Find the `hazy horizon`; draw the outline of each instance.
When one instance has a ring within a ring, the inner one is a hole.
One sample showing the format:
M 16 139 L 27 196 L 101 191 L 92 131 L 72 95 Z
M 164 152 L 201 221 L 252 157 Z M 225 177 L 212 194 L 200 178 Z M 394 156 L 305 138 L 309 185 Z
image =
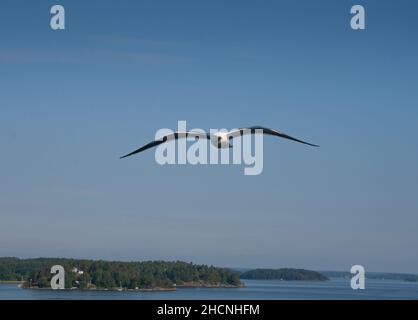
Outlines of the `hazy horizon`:
M 258 269 L 280 269 L 284 268 L 297 269 L 303 269 L 320 272 L 343 272 L 350 273 L 350 270 L 323 269 L 316 269 L 304 267 L 295 267 L 286 265 L 276 266 L 255 266 L 251 267 L 247 266 L 233 266 L 217 265 L 209 263 L 201 263 L 194 261 L 183 260 L 179 259 L 173 260 L 162 259 L 156 260 L 135 260 L 125 259 L 117 260 L 96 258 L 96 259 L 89 258 L 67 257 L 62 257 L 58 256 L 52 257 L 53 256 L 43 257 L 36 257 L 34 256 L 24 257 L 0 256 L 0 258 L 17 258 L 22 260 L 27 259 L 63 259 L 86 260 L 98 260 L 114 262 L 131 262 L 154 261 L 168 261 L 166 262 L 180 261 L 188 263 L 192 263 L 198 265 L 202 264 L 209 265 L 213 265 L 214 267 L 225 268 L 240 271 L 244 271 Z M 368 273 L 384 273 L 405 274 L 409 274 L 418 275 L 418 272 L 395 272 L 375 270 L 366 270 L 366 278 Z

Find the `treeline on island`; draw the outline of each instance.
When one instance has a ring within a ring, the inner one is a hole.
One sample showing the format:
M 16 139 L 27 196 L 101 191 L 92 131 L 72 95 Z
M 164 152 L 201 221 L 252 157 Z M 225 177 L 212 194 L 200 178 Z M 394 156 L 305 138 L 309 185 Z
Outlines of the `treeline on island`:
M 0 258 L 0 281 L 23 281 L 25 287 L 40 288 L 50 288 L 50 280 L 55 275 L 51 273 L 51 266 L 60 265 L 65 269 L 65 288 L 92 289 L 123 289 L 127 290 L 156 289 L 173 289 L 177 286 L 206 286 L 210 287 L 221 286 L 228 287 L 241 286 L 240 273 L 226 268 L 221 268 L 178 261 L 172 262 L 159 261 L 127 262 L 95 260 L 86 260 L 54 258 L 21 259 L 17 258 Z
M 303 269 L 283 268 L 280 269 L 256 269 L 245 272 L 241 274 L 241 279 L 248 279 L 271 280 L 294 280 L 317 281 L 324 281 L 329 279 L 319 272 L 308 270 Z

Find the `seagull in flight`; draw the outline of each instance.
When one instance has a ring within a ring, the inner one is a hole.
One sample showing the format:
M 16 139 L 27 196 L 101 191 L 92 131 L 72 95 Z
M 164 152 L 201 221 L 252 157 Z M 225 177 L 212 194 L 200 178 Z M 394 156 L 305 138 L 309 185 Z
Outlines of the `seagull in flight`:
M 319 147 L 319 145 L 314 144 L 303 141 L 290 136 L 284 133 L 275 130 L 260 126 L 252 126 L 254 127 L 242 128 L 236 129 L 228 132 L 204 133 L 192 131 L 177 131 L 171 134 L 164 136 L 160 139 L 151 142 L 132 152 L 120 157 L 120 159 L 128 157 L 146 150 L 164 143 L 172 140 L 176 140 L 180 138 L 194 137 L 197 139 L 201 138 L 210 140 L 212 144 L 216 147 L 220 149 L 228 148 L 232 148 L 233 145 L 230 143 L 230 139 L 240 136 L 244 134 L 256 133 L 256 130 L 262 131 L 263 134 L 275 136 L 282 138 L 287 139 L 304 144 L 315 147 Z

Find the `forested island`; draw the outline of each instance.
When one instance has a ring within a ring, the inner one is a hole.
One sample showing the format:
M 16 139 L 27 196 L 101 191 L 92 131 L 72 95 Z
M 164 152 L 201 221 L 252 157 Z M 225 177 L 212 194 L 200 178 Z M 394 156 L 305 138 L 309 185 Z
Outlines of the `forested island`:
M 241 274 L 241 279 L 247 279 L 270 280 L 286 280 L 290 281 L 294 280 L 315 281 L 324 281 L 329 279 L 319 272 L 308 270 L 303 269 L 283 268 L 280 269 L 256 269 L 245 272 Z
M 207 287 L 241 287 L 240 273 L 226 268 L 220 268 L 212 266 L 194 264 L 180 261 L 171 262 L 159 261 L 129 262 L 94 260 L 85 260 L 58 258 L 21 259 L 12 257 L 13 258 L 0 258 L 0 281 L 21 281 L 24 288 L 50 288 L 51 275 L 51 266 L 60 265 L 65 269 L 65 288 L 70 289 L 113 290 L 174 290 L 178 286 Z

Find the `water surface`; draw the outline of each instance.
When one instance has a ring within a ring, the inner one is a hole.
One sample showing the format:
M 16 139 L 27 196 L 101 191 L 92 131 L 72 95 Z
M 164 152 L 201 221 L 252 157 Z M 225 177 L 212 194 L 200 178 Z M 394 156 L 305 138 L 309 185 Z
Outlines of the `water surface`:
M 83 291 L 71 291 L 33 290 L 19 288 L 17 284 L 0 284 L 0 300 L 11 299 L 32 299 L 36 300 L 49 299 L 68 299 L 72 300 L 89 299 L 123 299 L 130 300 L 163 299 L 202 299 L 206 300 L 217 299 L 264 299 L 268 300 L 283 299 L 402 299 L 418 299 L 418 283 L 390 280 L 366 279 L 366 290 L 352 290 L 350 286 L 350 279 L 332 278 L 331 280 L 323 282 L 256 280 L 244 280 L 246 287 L 242 288 L 180 288 L 176 291 L 160 292 L 145 292 Z

